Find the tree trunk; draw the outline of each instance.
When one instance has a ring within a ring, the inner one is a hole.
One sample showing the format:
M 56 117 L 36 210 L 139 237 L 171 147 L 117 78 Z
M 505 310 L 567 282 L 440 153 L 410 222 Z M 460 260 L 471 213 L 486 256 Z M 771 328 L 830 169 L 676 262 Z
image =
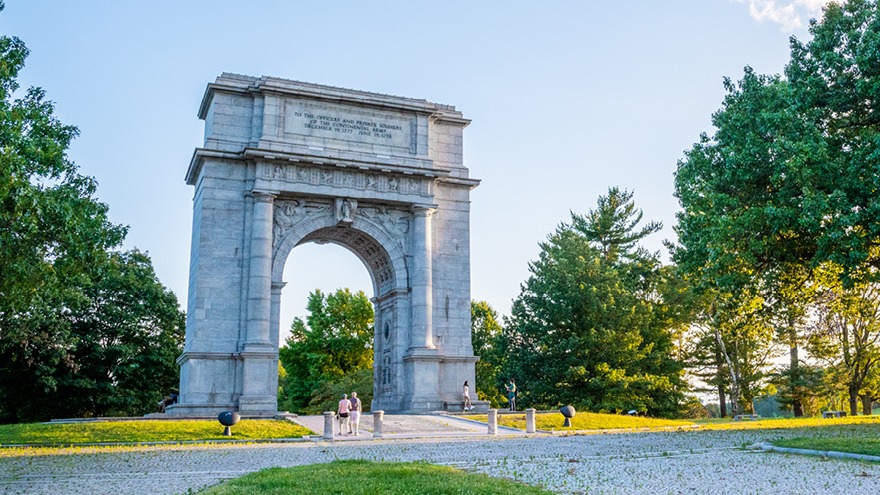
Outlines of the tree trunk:
M 720 417 L 727 417 L 727 400 L 724 382 L 724 368 L 725 362 L 721 354 L 720 348 L 716 346 L 715 351 L 715 356 L 716 378 L 718 385 L 718 392 L 720 411 Z
M 871 394 L 866 394 L 861 396 L 862 404 L 862 414 L 867 416 L 872 415 L 873 397 Z
M 856 416 L 858 413 L 858 403 L 859 405 L 858 389 L 853 389 L 855 388 L 850 387 L 848 391 L 849 395 L 849 407 L 850 409 L 849 414 L 852 416 Z
M 731 415 L 736 416 L 739 412 L 739 402 L 741 398 L 741 394 L 740 385 L 736 371 L 731 359 L 727 352 L 723 339 L 717 326 L 713 328 L 720 355 L 725 359 L 730 377 L 731 411 Z
M 792 393 L 792 403 L 793 413 L 795 417 L 804 417 L 804 412 L 801 397 L 801 380 L 799 367 L 797 330 L 793 324 L 789 324 L 789 331 L 790 359 L 790 385 Z

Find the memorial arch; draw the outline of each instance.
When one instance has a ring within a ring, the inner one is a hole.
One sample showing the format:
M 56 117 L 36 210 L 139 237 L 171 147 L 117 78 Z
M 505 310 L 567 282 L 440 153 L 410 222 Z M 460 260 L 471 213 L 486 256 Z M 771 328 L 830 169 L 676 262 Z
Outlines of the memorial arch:
M 257 415 L 276 414 L 281 292 L 285 261 L 296 246 L 310 242 L 339 244 L 352 252 L 365 264 L 372 280 L 375 321 L 373 408 L 394 412 L 421 412 L 461 408 L 461 383 L 474 383 L 474 362 L 470 330 L 469 192 L 480 182 L 470 178 L 462 160 L 462 131 L 469 123 L 454 107 L 430 102 L 267 77 L 253 77 L 224 73 L 208 86 L 198 114 L 205 122 L 205 145 L 195 150 L 185 180 L 195 187 L 186 342 L 181 358 L 180 402 L 167 410 L 172 415 L 211 415 L 228 410 Z

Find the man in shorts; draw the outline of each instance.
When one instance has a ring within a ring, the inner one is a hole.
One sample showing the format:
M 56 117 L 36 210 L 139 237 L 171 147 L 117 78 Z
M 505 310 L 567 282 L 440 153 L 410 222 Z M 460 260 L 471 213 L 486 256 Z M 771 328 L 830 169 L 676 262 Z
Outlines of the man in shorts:
M 357 392 L 352 391 L 350 401 L 350 416 L 349 433 L 353 433 L 355 436 L 359 436 L 359 421 L 362 409 L 362 402 L 357 396 Z

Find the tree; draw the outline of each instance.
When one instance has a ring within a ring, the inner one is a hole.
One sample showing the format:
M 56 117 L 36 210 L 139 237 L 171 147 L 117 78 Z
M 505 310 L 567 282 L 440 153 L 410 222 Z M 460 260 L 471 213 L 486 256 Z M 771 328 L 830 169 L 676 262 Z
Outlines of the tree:
M 842 283 L 852 286 L 855 275 L 876 277 L 876 272 L 865 269 L 880 265 L 875 248 L 880 242 L 880 227 L 876 220 L 880 206 L 875 193 L 880 180 L 880 112 L 877 100 L 880 89 L 880 11 L 875 0 L 851 0 L 842 4 L 828 3 L 822 21 L 811 21 L 812 40 L 805 44 L 792 37 L 791 60 L 786 69 L 786 79 L 755 74 L 749 67 L 737 85 L 725 78 L 728 94 L 721 109 L 713 115 L 714 136 L 705 135 L 686 153 L 676 172 L 676 194 L 684 210 L 678 215 L 679 245 L 673 259 L 697 280 L 728 293 L 750 290 L 760 295 L 781 339 L 789 346 L 788 390 L 794 394 L 789 398 L 796 415 L 802 414 L 799 345 L 802 341 L 812 291 L 817 288 L 812 272 L 829 261 L 843 268 L 839 273 Z
M 643 218 L 643 213 L 637 209 L 633 200 L 633 193 L 616 187 L 610 187 L 607 196 L 599 196 L 597 209 L 589 211 L 587 215 L 579 215 L 572 212 L 572 227 L 583 235 L 598 247 L 602 256 L 609 261 L 615 261 L 622 256 L 629 256 L 634 254 L 634 248 L 641 239 L 662 229 L 662 223 L 653 221 L 641 228 L 637 228 Z M 646 253 L 637 251 L 641 256 Z
M 660 297 L 665 279 L 656 256 L 635 249 L 635 243 L 649 231 L 634 232 L 632 220 L 642 212 L 628 207 L 631 196 L 616 189 L 609 190 L 609 196 L 600 198 L 598 211 L 589 213 L 597 219 L 616 218 L 614 225 L 630 225 L 630 229 L 614 230 L 573 214 L 571 224 L 563 224 L 544 242 L 538 259 L 530 264 L 531 275 L 513 304 L 512 314 L 504 329 L 504 344 L 507 354 L 505 376 L 515 376 L 524 400 L 537 407 L 553 407 L 563 404 L 572 404 L 590 410 L 636 410 L 662 415 L 675 414 L 683 397 L 680 365 L 673 357 L 673 336 L 667 310 Z M 610 201 L 612 197 L 626 197 L 626 201 Z M 609 235 L 595 235 L 600 232 L 613 232 Z
M 475 365 L 476 382 L 475 387 L 479 399 L 489 401 L 493 407 L 498 407 L 506 401 L 506 397 L 502 392 L 504 378 L 501 374 L 504 360 L 504 355 L 501 342 L 503 328 L 498 321 L 498 316 L 495 310 L 485 301 L 471 301 L 471 310 L 472 343 L 474 354 L 481 358 Z
M 64 416 L 72 417 L 85 416 L 136 415 L 154 411 L 157 402 L 171 391 L 177 389 L 179 382 L 179 368 L 175 361 L 182 351 L 185 331 L 185 317 L 174 294 L 158 281 L 149 258 L 146 254 L 135 250 L 123 253 L 113 253 L 93 283 L 84 290 L 90 303 L 72 317 L 72 331 L 78 338 L 72 355 L 77 368 L 59 378 L 59 398 L 55 414 L 65 410 Z
M 821 131 L 822 156 L 809 171 L 809 177 L 825 187 L 804 200 L 805 214 L 797 230 L 816 237 L 816 246 L 812 246 L 814 267 L 828 260 L 842 267 L 841 275 L 846 283 L 854 275 L 874 275 L 864 269 L 865 265 L 880 267 L 875 248 L 880 242 L 880 224 L 876 220 L 880 211 L 880 199 L 876 193 L 880 178 L 880 51 L 880 8 L 875 0 L 849 0 L 845 2 L 827 4 L 821 21 L 811 20 L 810 31 L 812 38 L 807 44 L 791 38 L 791 60 L 785 72 L 792 88 L 791 108 Z
M 718 359 L 719 365 L 718 372 L 727 374 L 723 382 L 729 386 L 729 398 L 732 408 L 731 415 L 735 416 L 746 410 L 753 412 L 753 402 L 763 389 L 769 361 L 772 356 L 772 330 L 761 311 L 761 298 L 750 294 L 727 294 L 713 293 L 711 305 L 694 321 L 694 329 L 709 332 L 713 341 L 711 349 Z
M 279 351 L 279 358 L 287 374 L 286 380 L 282 381 L 283 394 L 279 399 L 281 407 L 300 412 L 322 412 L 329 397 L 338 399 L 336 392 L 337 385 L 342 383 L 357 391 L 365 406 L 372 400 L 373 332 L 373 308 L 369 300 L 363 292 L 352 293 L 349 289 L 340 289 L 333 293 L 325 295 L 322 291 L 316 290 L 310 293 L 307 305 L 309 313 L 305 320 L 296 317 L 291 326 L 291 334 Z M 352 380 L 356 376 L 361 380 Z
M 119 254 L 115 251 L 123 240 L 127 229 L 108 221 L 107 206 L 95 200 L 96 180 L 82 175 L 66 155 L 67 147 L 78 132 L 75 127 L 64 125 L 53 115 L 54 107 L 40 88 L 28 88 L 19 99 L 17 78 L 29 51 L 18 38 L 0 36 L 0 422 L 40 421 L 61 415 L 86 415 L 107 413 L 142 414 L 146 405 L 156 400 L 157 387 L 169 387 L 176 381 L 177 371 L 173 361 L 179 345 L 181 319 L 174 298 L 156 281 L 148 258 L 138 253 Z M 124 303 L 129 313 L 119 312 L 115 305 Z M 135 341 L 112 341 L 110 335 Z M 115 315 L 115 321 L 102 320 Z
M 837 370 L 844 389 L 848 395 L 850 415 L 857 414 L 860 395 L 873 397 L 873 375 L 877 374 L 877 368 L 880 363 L 880 284 L 867 282 L 857 282 L 851 287 L 846 287 L 839 282 L 839 273 L 843 269 L 834 265 L 825 265 L 823 277 L 826 284 L 815 310 L 814 328 L 810 340 L 812 354 Z
M 107 207 L 93 198 L 97 185 L 93 178 L 78 175 L 76 166 L 68 160 L 65 153 L 71 141 L 79 133 L 75 127 L 63 125 L 54 116 L 53 104 L 45 99 L 45 92 L 39 88 L 29 88 L 21 99 L 11 99 L 19 87 L 16 79 L 29 52 L 19 38 L 0 36 L 0 165 L 0 300 L 0 317 L 23 312 L 43 296 L 48 288 L 59 291 L 65 290 L 64 277 L 78 277 L 91 265 L 102 260 L 107 250 L 120 245 L 127 229 L 111 224 L 107 218 Z
M 705 133 L 679 163 L 675 179 L 675 192 L 683 209 L 677 216 L 678 245 L 673 248 L 673 259 L 698 284 L 719 294 L 754 293 L 764 300 L 764 310 L 775 323 L 779 338 L 789 346 L 789 376 L 797 378 L 800 361 L 798 350 L 809 298 L 810 261 L 817 244 L 814 232 L 799 227 L 809 206 L 822 189 L 811 171 L 825 155 L 821 132 L 791 108 L 791 86 L 779 78 L 757 75 L 747 66 L 743 78 L 736 84 L 725 78 L 724 84 L 728 92 L 722 107 L 712 118 L 716 131 L 710 139 Z M 803 414 L 799 397 L 792 397 L 796 417 Z

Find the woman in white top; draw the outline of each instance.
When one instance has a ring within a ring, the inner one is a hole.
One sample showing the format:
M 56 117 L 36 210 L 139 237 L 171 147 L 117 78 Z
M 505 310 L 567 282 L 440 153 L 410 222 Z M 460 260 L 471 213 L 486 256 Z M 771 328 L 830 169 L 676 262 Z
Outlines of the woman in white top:
M 468 381 L 465 381 L 463 387 L 464 410 L 465 411 L 469 411 L 467 410 L 473 409 L 469 395 L 469 388 Z

